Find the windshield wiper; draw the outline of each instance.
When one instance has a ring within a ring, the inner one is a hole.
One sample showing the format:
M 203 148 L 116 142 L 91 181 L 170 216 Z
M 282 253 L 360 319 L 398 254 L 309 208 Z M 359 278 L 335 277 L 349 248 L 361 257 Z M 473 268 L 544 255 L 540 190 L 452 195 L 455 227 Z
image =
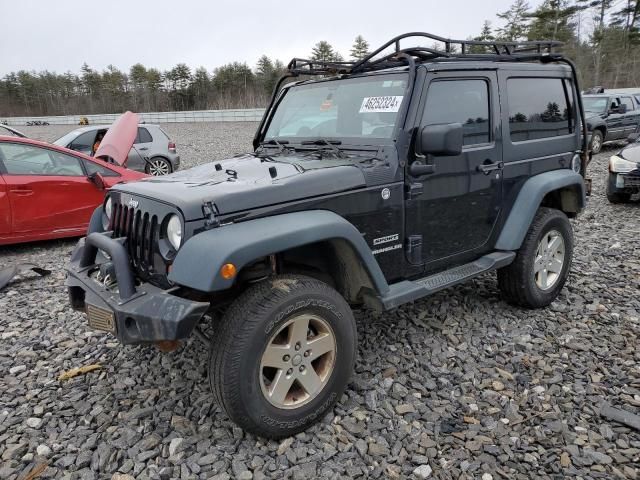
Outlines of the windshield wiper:
M 279 153 L 281 153 L 286 149 L 285 145 L 289 144 L 289 140 L 282 140 L 271 139 L 264 141 L 260 142 L 260 146 L 263 147 L 270 145 L 277 146 L 279 149 Z
M 301 142 L 301 145 L 308 145 L 327 146 L 339 157 L 344 157 L 343 151 L 338 148 L 337 145 L 341 145 L 343 143 L 339 140 L 331 140 L 323 138 L 318 138 L 311 140 L 306 140 Z

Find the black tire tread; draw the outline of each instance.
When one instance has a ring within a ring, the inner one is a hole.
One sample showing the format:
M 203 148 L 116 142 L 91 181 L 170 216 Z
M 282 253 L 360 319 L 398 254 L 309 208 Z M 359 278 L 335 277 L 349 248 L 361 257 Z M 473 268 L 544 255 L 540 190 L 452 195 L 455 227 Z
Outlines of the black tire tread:
M 263 436 L 276 439 L 285 437 L 289 435 L 275 435 L 270 432 L 265 432 L 249 418 L 243 415 L 239 407 L 241 402 L 238 389 L 230 388 L 239 380 L 240 370 L 239 366 L 243 344 L 250 340 L 249 332 L 253 331 L 261 315 L 286 299 L 289 292 L 275 286 L 276 282 L 295 283 L 291 288 L 307 288 L 313 291 L 333 298 L 338 304 L 342 303 L 350 311 L 348 304 L 340 294 L 324 282 L 302 275 L 286 274 L 274 276 L 250 287 L 234 301 L 214 328 L 213 337 L 209 359 L 209 382 L 216 401 L 234 421 L 247 431 Z M 299 431 L 304 430 L 308 426 L 302 426 Z M 224 372 L 233 372 L 225 376 Z M 354 352 L 357 348 L 354 341 Z M 354 330 L 356 325 L 352 321 Z
M 547 223 L 555 218 L 560 218 L 568 222 L 566 215 L 562 212 L 556 209 L 545 207 L 540 207 L 537 212 L 532 222 L 513 263 L 498 270 L 497 275 L 498 281 L 498 285 L 503 297 L 507 302 L 521 307 L 530 308 L 535 308 L 539 306 L 534 304 L 528 294 L 529 273 L 529 262 L 531 262 L 531 253 L 536 251 L 538 235 Z M 572 245 L 573 243 L 571 228 L 568 228 L 571 237 L 564 240 Z M 564 260 L 570 262 L 570 257 Z M 560 283 L 564 284 L 563 279 Z

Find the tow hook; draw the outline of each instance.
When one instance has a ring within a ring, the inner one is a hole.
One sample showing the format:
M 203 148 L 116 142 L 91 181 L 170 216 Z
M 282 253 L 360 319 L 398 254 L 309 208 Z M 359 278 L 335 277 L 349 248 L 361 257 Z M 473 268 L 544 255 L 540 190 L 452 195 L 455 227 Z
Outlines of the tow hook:
M 159 341 L 155 343 L 155 345 L 158 349 L 159 350 L 164 353 L 168 353 L 174 351 L 180 346 L 180 342 L 177 340 L 162 340 L 164 341 Z

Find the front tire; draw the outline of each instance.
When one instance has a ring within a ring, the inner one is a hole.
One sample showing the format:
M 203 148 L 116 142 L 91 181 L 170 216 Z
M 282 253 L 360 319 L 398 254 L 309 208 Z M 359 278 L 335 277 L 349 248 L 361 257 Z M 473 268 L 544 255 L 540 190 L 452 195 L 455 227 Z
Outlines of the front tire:
M 602 149 L 604 138 L 603 133 L 599 130 L 594 130 L 592 134 L 591 143 L 591 150 L 594 155 L 600 153 Z
M 498 284 L 503 296 L 506 301 L 515 305 L 530 308 L 540 308 L 549 305 L 557 296 L 565 284 L 571 265 L 573 249 L 573 237 L 571 225 L 567 217 L 563 212 L 552 208 L 540 207 L 519 250 L 513 263 L 498 270 Z
M 218 325 L 213 337 L 209 361 L 209 381 L 217 401 L 233 421 L 245 430 L 263 437 L 275 439 L 294 435 L 322 419 L 341 397 L 353 372 L 356 352 L 356 327 L 351 309 L 340 294 L 323 282 L 302 275 L 279 275 L 252 286 L 233 302 Z

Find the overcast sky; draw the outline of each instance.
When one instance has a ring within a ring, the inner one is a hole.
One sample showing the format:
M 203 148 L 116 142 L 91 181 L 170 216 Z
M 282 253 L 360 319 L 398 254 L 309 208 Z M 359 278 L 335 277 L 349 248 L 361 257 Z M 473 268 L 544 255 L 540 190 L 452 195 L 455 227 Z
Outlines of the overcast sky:
M 252 1 L 204 0 L 110 0 L 99 2 L 91 0 L 0 0 L 1 9 L 0 22 L 0 77 L 11 71 L 25 70 L 67 72 L 78 72 L 84 62 L 99 70 L 111 64 L 126 71 L 136 62 L 166 71 L 182 61 L 193 68 L 203 66 L 209 70 L 233 60 L 246 61 L 252 68 L 262 54 L 287 62 L 291 57 L 307 57 L 316 41 L 327 40 L 346 57 L 357 33 L 362 34 L 373 48 L 395 35 L 410 31 L 424 31 L 454 38 L 465 38 L 478 34 L 486 18 L 496 26 L 496 13 L 507 10 L 513 0 L 296 0 L 256 0 Z M 542 0 L 529 0 L 530 6 L 538 5 Z

